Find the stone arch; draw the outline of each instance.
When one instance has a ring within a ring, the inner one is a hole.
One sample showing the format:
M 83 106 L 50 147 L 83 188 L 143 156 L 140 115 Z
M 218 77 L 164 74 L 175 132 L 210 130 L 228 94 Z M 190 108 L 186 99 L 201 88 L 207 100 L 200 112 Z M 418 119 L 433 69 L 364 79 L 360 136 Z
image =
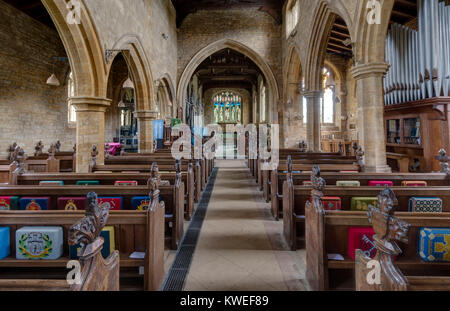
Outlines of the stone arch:
M 105 98 L 107 80 L 105 78 L 106 70 L 103 53 L 97 31 L 86 7 L 83 1 L 80 1 L 81 7 L 80 24 L 68 24 L 66 18 L 70 12 L 64 0 L 41 0 L 56 27 L 67 53 L 73 74 L 75 97 L 82 97 Z
M 168 118 L 172 118 L 176 117 L 176 101 L 175 94 L 176 96 L 174 85 L 171 78 L 169 74 L 165 73 L 162 77 L 157 80 L 155 84 L 158 88 L 161 87 L 163 88 L 163 92 L 165 99 L 165 117 Z
M 123 36 L 115 43 L 111 49 L 120 50 L 127 50 L 121 54 L 123 54 L 128 66 L 130 77 L 133 82 L 135 87 L 136 105 L 136 111 L 154 111 L 155 109 L 156 94 L 154 89 L 152 72 L 142 44 L 140 41 L 138 36 L 133 34 L 127 34 Z M 112 64 L 112 60 L 108 65 L 108 77 Z
M 277 107 L 280 96 L 278 85 L 272 70 L 265 60 L 256 52 L 247 46 L 239 42 L 229 39 L 222 39 L 211 44 L 199 51 L 191 60 L 184 70 L 178 84 L 177 97 L 178 107 L 183 107 L 186 100 L 186 90 L 190 80 L 198 66 L 209 56 L 225 48 L 229 48 L 239 52 L 250 58 L 261 70 L 268 84 L 270 92 L 269 119 L 272 118 L 274 110 Z
M 324 63 L 326 52 L 326 46 L 328 42 L 329 35 L 337 14 L 344 20 L 349 30 L 352 42 L 354 42 L 355 35 L 352 29 L 353 24 L 347 11 L 341 0 L 334 0 L 332 1 L 321 1 L 314 11 L 314 22 L 311 28 L 312 32 L 309 40 L 307 58 L 304 70 L 306 89 L 310 91 L 320 91 L 321 75 L 321 69 Z
M 381 24 L 368 24 L 367 19 L 368 11 L 367 7 L 369 0 L 358 1 L 358 7 L 356 12 L 355 25 L 355 36 L 356 40 L 352 40 L 355 44 L 354 50 L 356 65 L 375 63 L 385 63 L 385 47 L 387 32 L 395 0 L 381 0 L 377 1 L 381 4 Z

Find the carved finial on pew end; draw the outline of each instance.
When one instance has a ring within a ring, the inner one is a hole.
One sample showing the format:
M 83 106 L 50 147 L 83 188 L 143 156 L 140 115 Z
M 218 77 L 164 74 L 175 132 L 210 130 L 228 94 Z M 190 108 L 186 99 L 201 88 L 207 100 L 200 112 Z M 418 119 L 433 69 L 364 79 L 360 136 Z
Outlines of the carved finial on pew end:
M 14 176 L 18 176 L 22 175 L 26 172 L 25 168 L 24 163 L 26 156 L 24 151 L 20 146 L 16 146 L 15 150 L 14 151 L 11 156 L 12 160 L 12 162 L 10 165 L 10 172 L 12 172 Z M 11 183 L 12 181 L 10 180 L 10 184 L 17 184 L 15 183 Z
M 368 274 L 371 270 L 367 268 L 368 264 L 372 259 L 359 249 L 356 254 L 355 270 L 356 276 L 356 290 L 380 290 L 384 291 L 401 290 L 407 290 L 408 286 L 408 282 L 406 278 L 394 264 L 394 257 L 399 255 L 402 252 L 396 241 L 408 243 L 408 236 L 410 225 L 404 221 L 394 216 L 395 209 L 398 204 L 397 198 L 392 190 L 388 186 L 378 194 L 378 200 L 377 207 L 370 205 L 367 212 L 369 223 L 371 223 L 375 232 L 374 238 L 374 246 L 378 250 L 373 260 L 380 267 L 380 282 L 377 284 L 369 284 L 368 279 Z
M 360 167 L 360 171 L 363 172 L 365 171 L 364 157 L 365 153 L 362 148 L 361 146 L 357 146 L 357 147 L 355 150 L 356 162 L 359 166 Z
M 97 149 L 97 146 L 95 145 L 93 145 L 91 153 L 91 166 L 93 169 L 96 165 L 96 159 L 99 153 Z
M 300 152 L 305 153 L 307 150 L 307 145 L 305 141 L 303 139 L 299 144 L 299 146 Z
M 450 157 L 448 157 L 445 149 L 441 149 L 440 151 L 439 149 L 439 155 L 434 157 L 440 162 L 440 172 L 443 173 L 450 174 L 449 163 Z
M 103 248 L 104 240 L 100 235 L 107 222 L 109 215 L 109 205 L 98 205 L 98 198 L 96 193 L 92 192 L 87 195 L 86 216 L 69 228 L 69 237 L 68 239 L 69 245 L 81 245 L 80 260 L 82 266 L 81 279 L 79 284 L 72 285 L 72 290 L 77 291 L 119 291 L 119 272 L 120 268 L 119 257 L 119 252 L 115 251 L 106 259 L 104 259 L 101 252 Z M 90 271 L 84 273 L 85 268 Z
M 339 141 L 339 146 L 338 144 L 339 149 L 339 153 L 340 155 L 344 155 L 344 146 L 342 142 L 343 141 Z
M 13 159 L 13 154 L 17 146 L 17 143 L 15 142 L 7 149 L 8 155 L 7 160 L 11 161 L 15 161 Z
M 314 165 L 312 169 L 311 177 L 312 187 L 313 187 L 312 194 L 313 200 L 316 198 L 320 200 L 323 198 L 323 190 L 326 184 L 326 182 L 320 175 L 320 168 L 318 165 Z
M 55 149 L 55 153 L 59 153 L 60 152 L 61 144 L 59 140 L 57 140 L 57 141 L 54 145 Z
M 105 149 L 104 153 L 105 155 L 105 159 L 109 159 L 110 157 L 110 146 L 108 142 L 106 145 L 105 143 Z
M 147 183 L 147 184 L 149 188 L 154 190 L 155 189 L 154 187 L 158 188 L 161 182 L 161 177 L 159 173 L 159 168 L 157 163 L 155 162 L 153 163 L 152 164 L 151 171 L 151 175 Z
M 56 151 L 57 153 L 57 148 L 55 144 L 51 144 L 50 148 L 48 149 L 49 159 L 54 159 L 55 157 Z
M 75 156 L 77 148 L 77 144 L 75 143 L 73 147 L 73 153 Z
M 43 145 L 42 141 L 40 141 L 36 144 L 35 149 L 34 157 L 35 156 L 39 156 L 43 154 L 44 145 Z

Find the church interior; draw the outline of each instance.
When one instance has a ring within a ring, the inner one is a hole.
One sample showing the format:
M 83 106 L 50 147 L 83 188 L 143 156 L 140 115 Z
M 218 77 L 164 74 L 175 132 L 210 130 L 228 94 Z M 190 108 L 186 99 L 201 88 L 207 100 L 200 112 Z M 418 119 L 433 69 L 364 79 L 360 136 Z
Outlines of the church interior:
M 0 0 L 0 221 L 0 291 L 449 291 L 450 285 L 450 145 L 450 1 L 444 0 Z

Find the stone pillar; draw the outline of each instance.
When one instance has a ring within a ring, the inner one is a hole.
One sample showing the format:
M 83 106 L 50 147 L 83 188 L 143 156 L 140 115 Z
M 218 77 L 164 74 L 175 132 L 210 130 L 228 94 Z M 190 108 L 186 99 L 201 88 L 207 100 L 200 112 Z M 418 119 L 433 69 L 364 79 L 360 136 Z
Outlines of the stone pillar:
M 303 94 L 307 101 L 307 108 L 308 106 L 307 115 L 307 130 L 308 150 L 311 152 L 321 152 L 321 116 L 320 105 L 323 94 L 321 91 L 307 91 Z
M 391 168 L 387 165 L 386 150 L 386 143 L 384 125 L 384 105 L 383 82 L 383 77 L 387 72 L 389 65 L 385 63 L 372 63 L 368 64 L 354 66 L 351 70 L 351 73 L 356 81 L 356 95 L 358 103 L 358 139 L 365 153 L 365 167 L 367 172 L 391 172 Z
M 157 117 L 157 112 L 148 110 L 142 110 L 137 112 L 136 110 L 135 115 L 138 121 L 138 129 L 139 153 L 149 153 L 153 152 L 153 122 Z
M 89 166 L 91 163 L 91 152 L 93 145 L 97 145 L 98 153 L 96 161 L 97 164 L 104 164 L 104 158 L 105 110 L 110 106 L 111 100 L 105 98 L 91 97 L 72 97 L 70 100 L 71 104 L 75 107 L 77 123 L 76 124 L 76 142 L 77 146 L 76 159 L 76 173 L 87 173 L 89 170 Z

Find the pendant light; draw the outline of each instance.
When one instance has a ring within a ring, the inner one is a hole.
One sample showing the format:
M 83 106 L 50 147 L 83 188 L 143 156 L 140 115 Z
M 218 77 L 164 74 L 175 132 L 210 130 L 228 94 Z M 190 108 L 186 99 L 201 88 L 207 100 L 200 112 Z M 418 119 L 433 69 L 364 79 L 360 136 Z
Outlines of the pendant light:
M 50 77 L 48 78 L 46 83 L 49 85 L 58 87 L 59 85 L 60 87 L 60 83 L 55 74 L 55 59 L 53 60 L 52 69 L 52 73 Z
M 129 88 L 134 89 L 134 84 L 130 78 L 128 76 L 128 79 L 124 82 L 123 87 L 124 88 Z

